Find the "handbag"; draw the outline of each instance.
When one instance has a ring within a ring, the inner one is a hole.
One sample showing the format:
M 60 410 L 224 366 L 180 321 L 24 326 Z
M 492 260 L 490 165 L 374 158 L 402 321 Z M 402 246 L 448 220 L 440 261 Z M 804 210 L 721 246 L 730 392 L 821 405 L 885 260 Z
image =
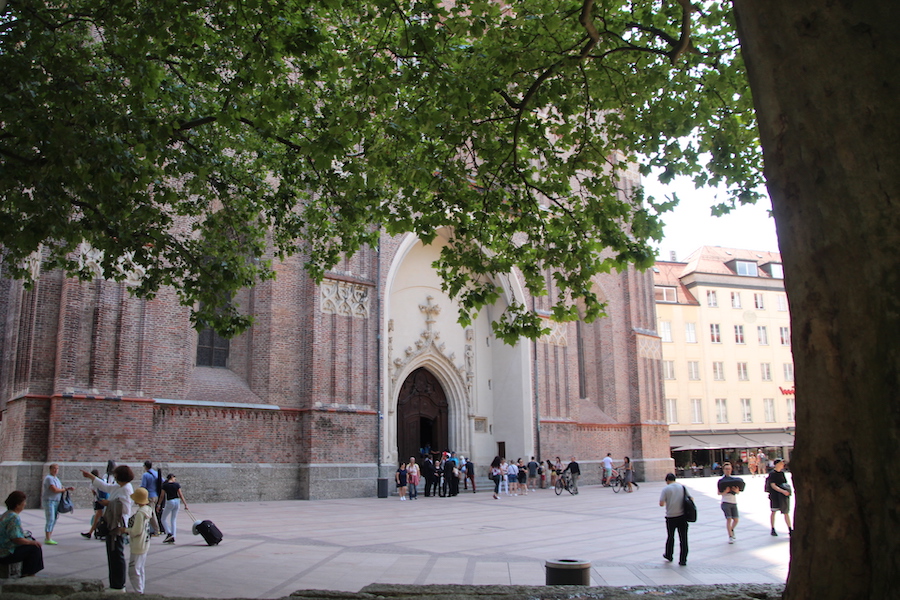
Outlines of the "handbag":
M 57 512 L 61 514 L 73 512 L 74 506 L 69 491 L 66 491 L 63 495 L 57 507 Z
M 683 503 L 684 516 L 688 522 L 697 522 L 697 510 L 696 505 L 692 497 L 687 494 L 686 488 L 683 487 L 684 494 Z
M 95 535 L 99 538 L 106 538 L 109 534 L 109 527 L 105 517 L 101 516 L 100 520 L 97 523 L 95 530 Z

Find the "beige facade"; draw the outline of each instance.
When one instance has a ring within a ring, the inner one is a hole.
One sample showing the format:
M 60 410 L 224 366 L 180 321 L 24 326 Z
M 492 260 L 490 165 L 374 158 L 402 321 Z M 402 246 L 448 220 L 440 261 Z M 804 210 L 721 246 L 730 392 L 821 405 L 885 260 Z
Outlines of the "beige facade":
M 678 466 L 700 461 L 745 459 L 761 447 L 768 457 L 786 456 L 793 444 L 794 416 L 794 383 L 789 310 L 784 288 L 781 260 L 779 253 L 704 246 L 693 253 L 683 262 L 659 262 L 653 267 L 658 330 L 662 339 L 664 395 L 673 453 Z

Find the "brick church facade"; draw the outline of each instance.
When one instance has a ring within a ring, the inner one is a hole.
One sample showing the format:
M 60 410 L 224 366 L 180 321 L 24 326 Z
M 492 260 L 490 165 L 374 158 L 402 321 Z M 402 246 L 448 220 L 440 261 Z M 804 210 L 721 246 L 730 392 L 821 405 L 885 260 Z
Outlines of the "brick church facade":
M 459 326 L 456 309 L 431 266 L 444 241 L 425 246 L 413 236 L 389 237 L 341 264 L 318 285 L 306 276 L 299 256 L 276 264 L 277 278 L 242 293 L 236 301 L 257 320 L 247 332 L 229 341 L 191 329 L 188 312 L 167 289 L 150 301 L 131 297 L 123 284 L 101 279 L 83 283 L 55 271 L 43 271 L 33 289 L 25 290 L 20 282 L 0 278 L 0 409 L 0 490 L 23 489 L 34 506 L 47 463 L 57 462 L 66 485 L 80 483 L 79 468 L 103 468 L 109 459 L 138 468 L 146 458 L 178 476 L 190 501 L 309 499 L 375 496 L 378 477 L 392 478 L 398 460 L 426 447 L 448 448 L 473 459 L 481 479 L 494 455 L 547 458 L 578 456 L 585 483 L 599 480 L 598 461 L 610 451 L 619 462 L 626 454 L 634 460 L 640 477 L 659 479 L 671 468 L 660 373 L 660 343 L 656 333 L 652 275 L 633 271 L 597 276 L 594 284 L 610 315 L 593 323 L 554 324 L 550 336 L 510 346 L 492 336 L 490 324 L 511 301 L 549 310 L 548 297 L 531 297 L 513 276 L 503 281 L 504 297 L 467 327 Z M 87 490 L 80 484 L 76 501 L 87 506 Z

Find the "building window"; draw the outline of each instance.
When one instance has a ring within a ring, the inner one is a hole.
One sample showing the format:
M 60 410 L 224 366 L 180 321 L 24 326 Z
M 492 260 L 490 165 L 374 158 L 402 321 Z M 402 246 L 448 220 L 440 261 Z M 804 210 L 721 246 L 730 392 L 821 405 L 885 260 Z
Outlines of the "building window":
M 760 345 L 768 345 L 768 341 L 767 328 L 766 326 L 757 326 L 758 334 L 758 340 Z
M 749 380 L 748 374 L 747 363 L 745 362 L 738 362 L 737 365 L 738 379 L 741 381 L 745 381 Z
M 686 343 L 697 343 L 696 331 L 696 327 L 695 323 L 689 322 L 685 324 L 685 339 Z
M 712 343 L 721 343 L 720 328 L 719 324 L 710 324 L 710 335 Z
M 787 418 L 787 422 L 794 422 L 795 412 L 795 398 L 786 398 Z
M 227 363 L 229 352 L 229 340 L 222 337 L 209 327 L 199 332 L 197 349 L 196 362 L 196 366 L 217 367 L 223 368 L 227 367 Z
M 671 424 L 678 423 L 677 416 L 677 403 L 675 398 L 666 398 L 666 413 L 667 423 Z
M 676 303 L 677 301 L 677 291 L 675 287 L 655 286 L 655 298 L 657 302 Z
M 743 325 L 735 325 L 734 327 L 735 339 L 736 344 L 744 344 L 744 334 Z
M 732 308 L 738 309 L 742 308 L 740 292 L 731 292 L 731 302 Z
M 718 398 L 715 400 L 716 408 L 716 415 L 717 423 L 728 423 L 727 408 L 727 404 L 726 399 L 722 398 Z
M 754 304 L 755 308 L 760 310 L 764 310 L 765 306 L 764 305 L 764 295 L 761 293 L 754 293 Z
M 783 265 L 779 263 L 769 263 L 769 271 L 772 278 L 777 279 L 784 279 Z
M 776 421 L 775 414 L 775 404 L 773 398 L 763 398 L 764 405 L 765 417 L 766 422 L 771 423 Z
M 717 298 L 717 292 L 714 290 L 707 290 L 706 295 L 707 293 L 707 303 L 708 307 L 718 307 Z
M 712 362 L 713 370 L 714 380 L 721 381 L 725 380 L 724 362 Z
M 698 361 L 688 361 L 688 368 L 689 380 L 700 380 L 700 370 Z
M 788 304 L 787 299 L 785 294 L 779 294 L 776 296 L 777 304 L 777 310 L 784 312 L 788 310 Z
M 662 342 L 673 342 L 672 333 L 671 322 L 667 321 L 660 321 L 660 333 Z
M 755 277 L 758 276 L 758 270 L 757 263 L 753 262 L 745 261 L 736 261 L 736 271 L 738 275 L 743 276 L 751 276 Z
M 747 423 L 753 422 L 752 421 L 751 400 L 748 398 L 741 398 L 740 400 L 741 404 L 742 422 Z
M 698 398 L 691 399 L 691 403 L 692 423 L 703 423 L 702 406 L 702 400 Z
M 763 381 L 771 381 L 772 379 L 770 363 L 761 363 L 761 376 Z
M 794 382 L 794 368 L 792 363 L 784 363 L 783 365 L 784 377 L 785 382 Z
M 674 361 L 668 360 L 662 361 L 663 371 L 663 378 L 666 380 L 674 380 L 675 376 Z
M 791 344 L 790 327 L 780 327 L 779 329 L 781 345 L 786 346 L 790 346 Z

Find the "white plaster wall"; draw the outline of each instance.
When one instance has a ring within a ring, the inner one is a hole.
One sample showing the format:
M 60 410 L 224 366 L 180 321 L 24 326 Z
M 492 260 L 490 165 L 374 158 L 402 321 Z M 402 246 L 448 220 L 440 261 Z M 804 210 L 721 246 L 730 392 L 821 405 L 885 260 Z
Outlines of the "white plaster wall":
M 505 441 L 508 451 L 517 457 L 533 453 L 533 429 L 530 344 L 522 341 L 512 348 L 492 336 L 489 319 L 498 317 L 508 304 L 505 298 L 479 315 L 470 327 L 471 339 L 467 340 L 466 329 L 459 324 L 457 306 L 441 289 L 441 281 L 431 265 L 438 258 L 443 242 L 439 236 L 431 246 L 409 238 L 402 246 L 388 273 L 385 318 L 393 328 L 384 339 L 386 364 L 385 408 L 383 456 L 387 462 L 396 460 L 396 395 L 406 376 L 420 366 L 428 367 L 442 383 L 450 408 L 450 439 L 455 451 L 471 458 L 478 467 L 480 476 L 496 454 L 498 441 Z M 430 295 L 432 305 L 440 306 L 440 312 L 433 317 L 432 332 L 438 336 L 433 345 L 422 334 L 427 331 L 426 314 L 419 307 L 427 304 Z M 466 344 L 473 348 L 471 388 L 467 388 Z M 474 418 L 487 418 L 488 428 L 486 433 L 474 433 Z M 516 281 L 506 285 L 505 293 L 518 295 L 521 303 L 521 290 Z M 395 361 L 399 359 L 401 365 L 398 371 Z

